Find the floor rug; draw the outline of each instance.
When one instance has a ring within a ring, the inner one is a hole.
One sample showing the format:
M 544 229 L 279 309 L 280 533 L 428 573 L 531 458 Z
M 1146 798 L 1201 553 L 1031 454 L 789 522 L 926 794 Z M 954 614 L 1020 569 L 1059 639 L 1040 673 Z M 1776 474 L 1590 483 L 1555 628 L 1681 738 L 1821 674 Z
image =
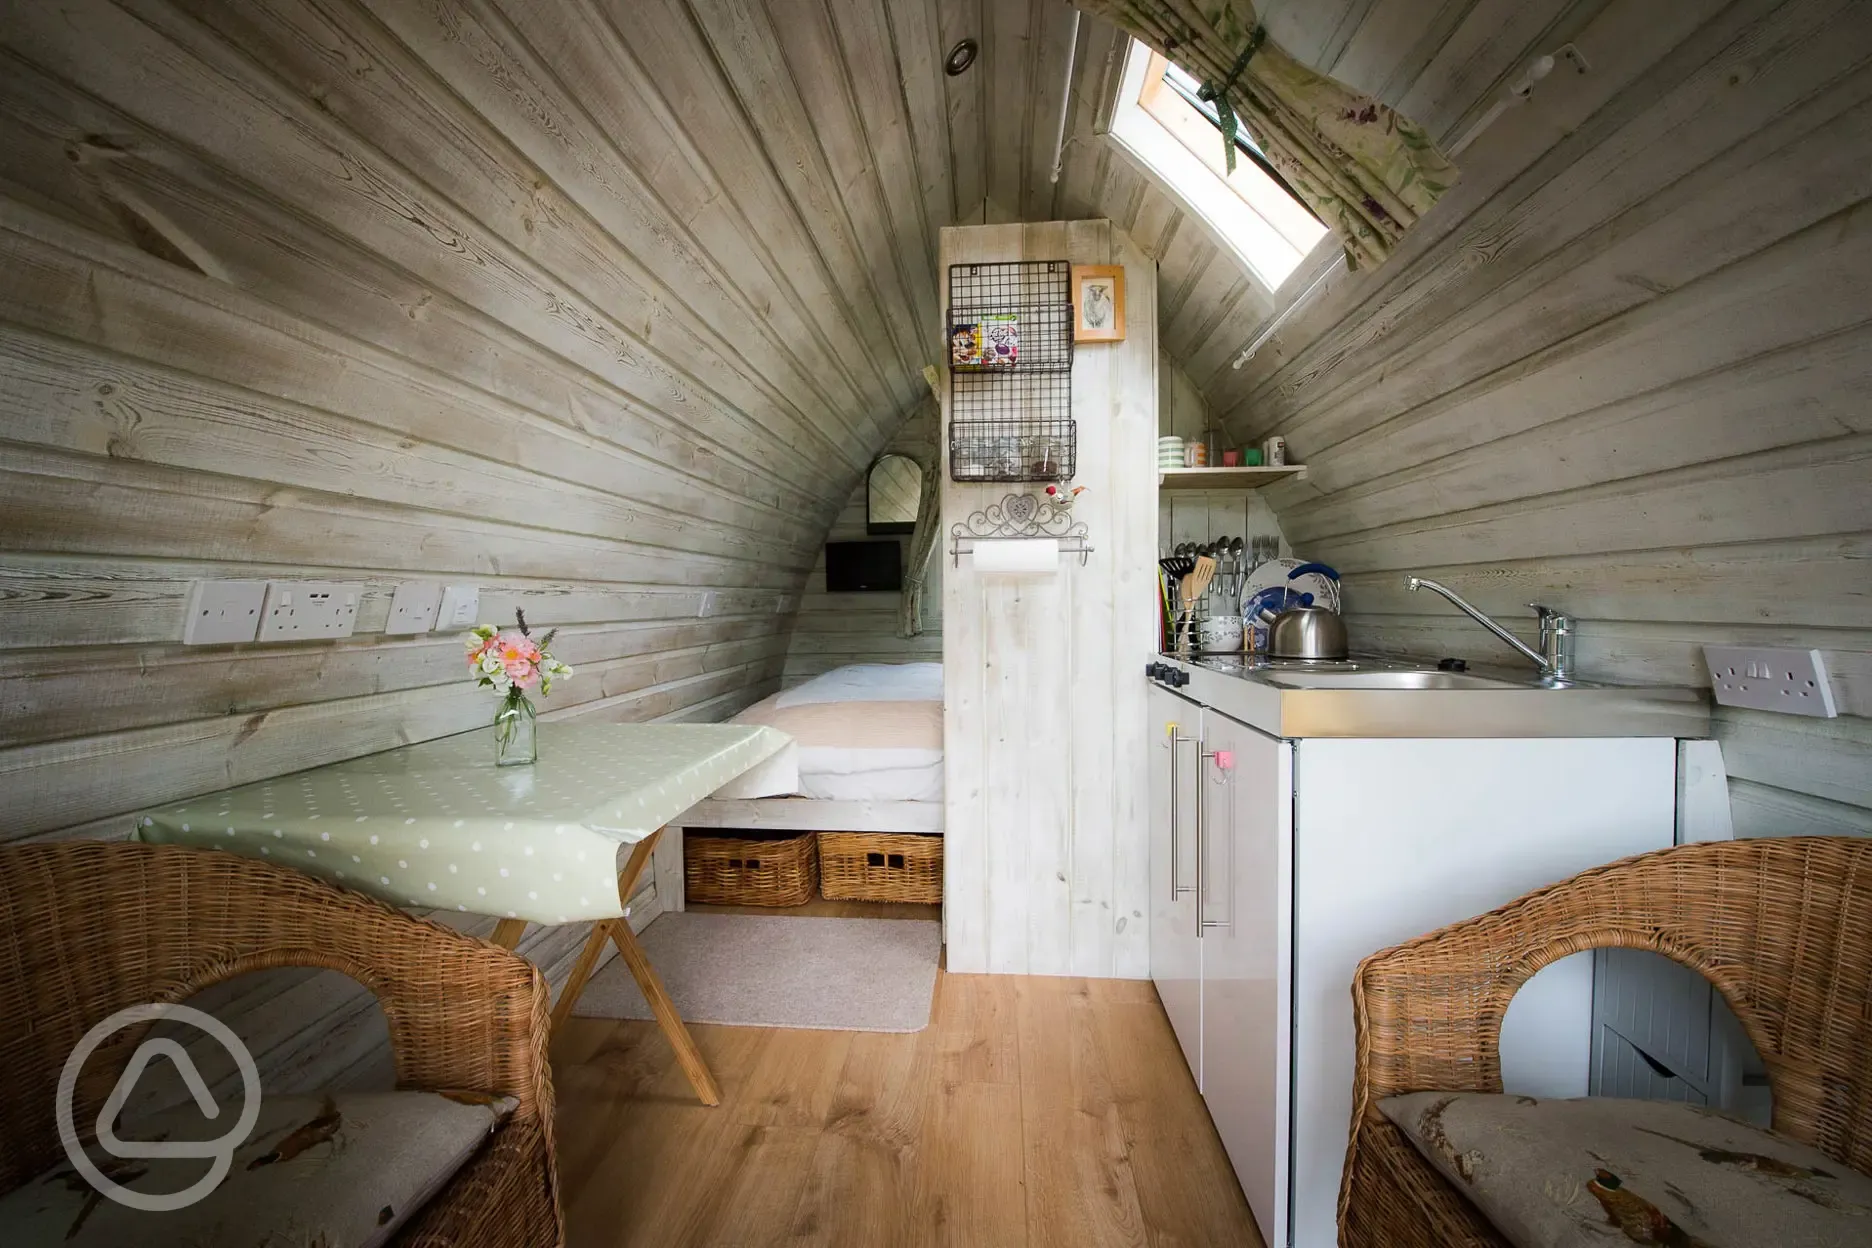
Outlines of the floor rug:
M 640 941 L 686 1022 L 751 1026 L 913 1033 L 928 1025 L 941 945 L 941 925 L 935 921 L 768 916 L 681 912 L 661 915 L 640 934 Z M 578 1016 L 637 1019 L 654 1017 L 623 961 L 613 958 L 586 986 L 573 1011 Z

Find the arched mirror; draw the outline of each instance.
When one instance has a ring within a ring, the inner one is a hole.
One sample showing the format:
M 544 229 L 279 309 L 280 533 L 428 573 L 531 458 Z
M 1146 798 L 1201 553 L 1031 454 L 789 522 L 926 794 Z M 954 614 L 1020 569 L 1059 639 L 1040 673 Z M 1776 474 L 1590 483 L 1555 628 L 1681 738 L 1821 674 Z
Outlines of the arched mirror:
M 919 510 L 922 470 L 915 460 L 903 455 L 887 454 L 874 461 L 867 478 L 867 534 L 872 535 L 906 535 L 913 533 Z

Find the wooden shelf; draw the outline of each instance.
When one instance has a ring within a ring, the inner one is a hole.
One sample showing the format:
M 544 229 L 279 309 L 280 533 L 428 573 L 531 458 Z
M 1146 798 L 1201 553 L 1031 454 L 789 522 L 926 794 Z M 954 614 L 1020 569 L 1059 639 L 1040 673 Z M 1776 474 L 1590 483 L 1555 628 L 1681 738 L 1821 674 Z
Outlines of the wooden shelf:
M 1307 469 L 1302 465 L 1281 466 L 1180 468 L 1159 470 L 1159 490 L 1204 490 L 1255 489 L 1283 479 L 1304 477 Z

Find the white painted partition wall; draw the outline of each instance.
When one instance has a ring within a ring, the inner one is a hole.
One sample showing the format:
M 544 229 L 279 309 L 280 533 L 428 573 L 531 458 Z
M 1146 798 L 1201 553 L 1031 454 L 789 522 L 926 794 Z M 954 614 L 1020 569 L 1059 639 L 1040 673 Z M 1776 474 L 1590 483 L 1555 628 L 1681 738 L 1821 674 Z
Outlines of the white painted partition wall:
M 1096 549 L 1085 567 L 1065 558 L 1056 575 L 983 576 L 965 555 L 959 568 L 945 568 L 943 598 L 946 718 L 945 923 L 950 971 L 1133 977 L 1148 975 L 1145 702 L 1142 668 L 1154 649 L 1155 621 L 1157 368 L 1155 264 L 1121 231 L 1102 221 L 948 228 L 941 232 L 939 282 L 946 293 L 948 265 L 967 262 L 1068 259 L 1083 264 L 1122 263 L 1126 273 L 1126 342 L 1078 347 L 1073 370 L 1073 413 L 1078 425 L 1077 484 L 1087 487 L 1075 509 Z M 967 485 L 950 482 L 944 472 L 944 527 L 1005 495 L 1044 487 Z M 944 377 L 943 429 L 952 416 Z M 949 558 L 946 536 L 937 557 Z

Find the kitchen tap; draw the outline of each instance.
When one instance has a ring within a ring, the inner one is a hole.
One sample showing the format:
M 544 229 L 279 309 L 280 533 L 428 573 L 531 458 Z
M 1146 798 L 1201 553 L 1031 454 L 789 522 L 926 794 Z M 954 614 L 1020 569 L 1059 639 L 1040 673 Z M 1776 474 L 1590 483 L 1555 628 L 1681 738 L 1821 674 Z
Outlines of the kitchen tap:
M 1540 630 L 1540 651 L 1530 648 L 1506 628 L 1437 581 L 1412 576 L 1407 581 L 1409 590 L 1429 589 L 1441 595 L 1483 627 L 1537 665 L 1550 684 L 1566 684 L 1572 680 L 1574 661 L 1573 621 L 1569 616 L 1541 604 L 1528 604 L 1537 613 Z

